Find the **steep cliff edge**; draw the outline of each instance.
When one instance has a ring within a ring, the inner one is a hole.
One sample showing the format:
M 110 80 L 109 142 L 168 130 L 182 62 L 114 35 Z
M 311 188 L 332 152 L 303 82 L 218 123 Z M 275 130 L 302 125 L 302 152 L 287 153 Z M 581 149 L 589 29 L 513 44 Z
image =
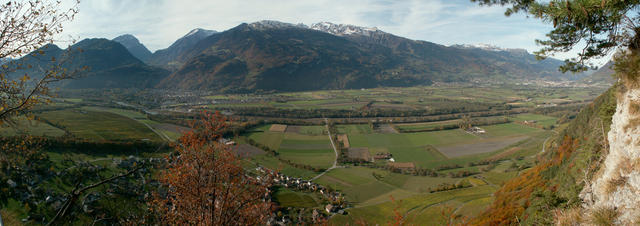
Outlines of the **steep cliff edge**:
M 599 211 L 607 211 L 611 212 L 615 223 L 627 225 L 640 223 L 640 88 L 635 88 L 631 89 L 621 89 L 617 95 L 617 104 L 615 114 L 613 115 L 611 128 L 608 134 L 609 151 L 600 169 L 595 175 L 593 181 L 584 190 L 581 196 L 584 200 L 586 209 L 592 214 Z

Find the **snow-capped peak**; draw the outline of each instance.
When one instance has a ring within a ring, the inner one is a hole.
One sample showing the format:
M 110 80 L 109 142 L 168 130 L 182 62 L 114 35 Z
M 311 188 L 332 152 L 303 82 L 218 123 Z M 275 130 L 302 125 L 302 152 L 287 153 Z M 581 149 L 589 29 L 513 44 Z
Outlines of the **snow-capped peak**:
M 208 30 L 200 28 L 198 28 L 191 30 L 189 33 L 184 36 L 185 37 L 191 36 L 200 33 L 204 35 L 202 36 L 207 36 L 211 35 L 215 33 L 217 33 L 217 31 L 213 30 Z
M 328 22 L 321 22 L 319 23 L 312 24 L 310 28 L 316 30 L 326 32 L 335 35 L 339 36 L 356 35 L 370 36 L 376 33 L 384 33 L 375 27 L 362 27 L 353 25 L 343 24 L 335 24 Z
M 478 44 L 459 44 L 451 45 L 450 47 L 460 48 L 467 49 L 480 49 L 489 51 L 493 51 L 500 52 L 498 51 L 517 52 L 528 52 L 524 49 L 514 49 L 504 48 L 489 44 L 480 43 Z
M 260 21 L 249 24 L 252 28 L 259 29 L 271 29 L 290 28 L 309 28 L 305 25 L 300 23 L 298 24 L 287 23 L 278 21 L 270 20 L 264 20 Z

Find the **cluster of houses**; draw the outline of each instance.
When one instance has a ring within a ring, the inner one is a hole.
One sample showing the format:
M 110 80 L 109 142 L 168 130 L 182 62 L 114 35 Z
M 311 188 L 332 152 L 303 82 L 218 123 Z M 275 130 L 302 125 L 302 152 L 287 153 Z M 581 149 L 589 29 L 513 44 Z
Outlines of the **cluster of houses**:
M 324 209 L 328 214 L 345 214 L 344 208 L 348 207 L 344 199 L 344 195 L 339 192 L 335 191 L 331 191 L 327 188 L 321 185 L 315 183 L 311 181 L 299 178 L 287 176 L 281 173 L 270 170 L 261 166 L 259 166 L 255 169 L 261 173 L 271 174 L 273 176 L 273 180 L 275 184 L 284 187 L 301 191 L 316 192 L 322 195 L 323 198 L 329 202 Z
M 236 142 L 230 139 L 224 138 L 220 138 L 218 142 L 225 145 L 235 145 L 236 143 Z
M 391 162 L 395 162 L 395 160 L 393 158 L 391 153 L 376 153 L 373 158 L 377 161 L 382 160 L 387 160 Z

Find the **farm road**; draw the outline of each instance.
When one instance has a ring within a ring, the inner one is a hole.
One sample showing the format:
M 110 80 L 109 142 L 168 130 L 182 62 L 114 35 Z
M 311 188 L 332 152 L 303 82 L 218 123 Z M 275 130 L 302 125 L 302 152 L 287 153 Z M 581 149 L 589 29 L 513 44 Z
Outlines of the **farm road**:
M 332 147 L 334 151 L 335 155 L 334 161 L 332 166 L 320 174 L 311 179 L 311 181 L 315 180 L 318 178 L 319 178 L 331 170 L 338 167 L 337 164 L 338 156 L 338 152 L 333 140 L 332 137 L 331 133 L 328 126 L 328 119 L 326 118 L 324 118 L 325 123 L 326 123 L 325 127 L 326 127 L 331 144 Z

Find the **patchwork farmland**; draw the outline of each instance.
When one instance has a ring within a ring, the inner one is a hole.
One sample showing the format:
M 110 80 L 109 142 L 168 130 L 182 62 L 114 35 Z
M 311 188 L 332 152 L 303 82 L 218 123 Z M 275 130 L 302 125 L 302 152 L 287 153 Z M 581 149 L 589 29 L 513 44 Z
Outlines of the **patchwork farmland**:
M 385 224 L 391 219 L 394 209 L 405 212 L 415 225 L 439 225 L 442 210 L 452 208 L 461 216 L 476 216 L 494 199 L 492 195 L 501 184 L 532 166 L 547 139 L 571 117 L 571 106 L 559 110 L 537 109 L 533 106 L 549 101 L 544 98 L 527 100 L 526 96 L 539 97 L 546 95 L 543 91 L 531 89 L 520 90 L 471 88 L 462 95 L 441 87 L 412 87 L 268 94 L 264 95 L 219 95 L 202 97 L 220 103 L 198 108 L 220 110 L 232 119 L 231 125 L 241 127 L 224 136 L 241 159 L 243 167 L 250 173 L 262 167 L 274 170 L 293 179 L 326 188 L 333 194 L 339 194 L 340 200 L 326 200 L 326 193 L 300 189 L 292 184 L 274 186 L 271 196 L 285 215 L 293 216 L 302 211 L 309 215 L 315 209 L 328 216 L 328 223 L 332 225 L 357 224 L 359 219 L 365 219 L 374 224 Z M 72 138 L 95 142 L 127 143 L 132 142 L 166 143 L 178 140 L 182 133 L 190 131 L 189 122 L 195 114 L 187 112 L 193 107 L 178 103 L 156 109 L 127 107 L 81 98 L 64 99 L 36 112 L 34 121 L 16 118 L 22 130 L 0 128 L 0 136 L 33 135 L 62 139 Z M 134 152 L 108 154 L 72 153 L 74 158 L 108 167 L 112 158 L 121 159 L 134 154 Z M 590 97 L 587 90 L 569 90 L 571 103 L 577 105 Z M 343 213 L 326 211 L 326 205 L 340 203 Z M 49 156 L 59 162 L 67 156 L 53 151 Z M 504 94 L 515 96 L 510 103 L 499 102 Z M 140 155 L 159 157 L 162 153 L 141 153 Z M 338 154 L 336 167 L 336 156 L 330 141 L 335 143 Z M 469 109 L 460 107 L 469 103 Z M 519 106 L 511 109 L 505 105 Z M 257 115 L 266 112 L 273 115 Z M 477 129 L 468 129 L 465 124 Z
M 251 139 L 260 144 L 275 150 L 277 157 L 267 154 L 257 155 L 246 160 L 253 166 L 257 164 L 272 167 L 296 177 L 309 179 L 319 176 L 314 182 L 341 192 L 351 206 L 348 216 L 336 216 L 330 219 L 334 224 L 355 223 L 358 218 L 373 219 L 373 222 L 384 223 L 389 218 L 377 216 L 392 208 L 391 198 L 402 201 L 401 208 L 411 209 L 420 208 L 410 212 L 425 218 L 416 222 L 430 222 L 426 216 L 436 217 L 441 208 L 452 206 L 471 215 L 480 213 L 482 208 L 492 201 L 491 195 L 500 184 L 508 178 L 515 176 L 518 169 L 529 165 L 532 158 L 540 149 L 543 141 L 552 132 L 513 121 L 500 124 L 481 126 L 485 133 L 475 134 L 458 128 L 423 132 L 392 132 L 387 128 L 432 126 L 440 123 L 417 123 L 387 124 L 381 129 L 375 125 L 367 124 L 332 124 L 331 129 L 336 132 L 334 138 L 343 154 L 342 162 L 338 168 L 323 172 L 306 169 L 300 165 L 310 166 L 314 169 L 325 169 L 332 164 L 333 155 L 324 126 L 310 126 L 288 125 L 277 125 L 274 131 L 274 125 L 267 124 L 257 127 L 245 135 L 240 139 Z M 288 206 L 312 206 L 318 204 L 305 197 L 305 193 L 287 190 L 280 199 Z M 309 200 L 309 205 L 300 204 L 301 200 Z

